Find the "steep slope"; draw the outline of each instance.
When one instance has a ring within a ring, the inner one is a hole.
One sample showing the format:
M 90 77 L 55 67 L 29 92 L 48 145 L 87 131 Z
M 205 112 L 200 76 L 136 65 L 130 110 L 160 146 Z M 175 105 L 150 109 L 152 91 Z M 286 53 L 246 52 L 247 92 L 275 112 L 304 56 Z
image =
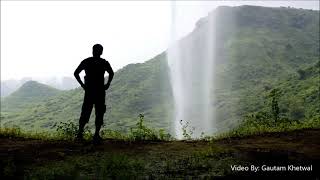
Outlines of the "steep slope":
M 298 70 L 298 75 L 290 77 L 290 79 L 279 84 L 278 88 L 281 90 L 281 95 L 280 99 L 282 103 L 281 104 L 280 109 L 282 114 L 286 114 L 289 119 L 292 120 L 317 119 L 316 118 L 320 119 L 320 105 L 319 107 L 320 99 L 320 60 L 316 64 L 306 68 Z
M 108 127 L 119 129 L 128 130 L 128 126 L 134 125 L 135 121 L 132 120 L 137 118 L 137 116 L 141 113 L 146 116 L 146 123 L 155 127 L 168 129 L 170 122 L 172 110 L 172 99 L 170 83 L 168 75 L 168 69 L 166 59 L 164 53 L 142 64 L 135 64 L 129 65 L 118 71 L 116 74 L 110 90 L 107 94 L 107 107 L 110 115 L 106 114 Z
M 289 81 L 296 82 L 289 77 L 296 76 L 298 71 L 307 67 L 312 66 L 319 61 L 319 18 L 318 11 L 286 8 L 271 8 L 248 6 L 243 6 L 234 8 L 224 7 L 218 8 L 216 12 L 217 18 L 217 24 L 216 58 L 218 61 L 216 64 L 216 89 L 215 93 L 217 98 L 215 102 L 217 106 L 217 115 L 218 125 L 221 129 L 234 127 L 239 120 L 249 112 L 254 112 L 266 107 L 266 94 L 272 89 L 277 87 L 280 83 L 284 83 Z M 305 89 L 300 88 L 288 90 L 288 92 L 304 93 Z M 317 84 L 309 84 L 310 87 L 315 87 Z
M 192 33 L 184 38 L 179 43 L 179 55 L 182 59 L 189 59 L 191 55 L 195 62 L 192 72 L 202 72 L 201 66 L 196 66 L 197 63 L 201 64 L 207 53 L 206 49 L 208 43 L 212 43 L 212 52 L 215 52 L 212 61 L 214 61 L 214 87 L 212 93 L 211 107 L 215 110 L 216 128 L 222 131 L 235 127 L 243 118 L 247 113 L 258 111 L 262 108 L 266 108 L 267 95 L 271 89 L 276 88 L 279 84 L 291 81 L 296 82 L 291 77 L 297 75 L 300 70 L 313 65 L 319 61 L 319 11 L 287 8 L 271 8 L 251 6 L 241 6 L 239 7 L 220 7 L 198 22 L 196 27 Z M 297 92 L 303 93 L 304 89 L 297 88 Z M 213 42 L 208 42 L 211 35 L 214 39 Z M 315 86 L 315 84 L 309 84 L 309 86 Z

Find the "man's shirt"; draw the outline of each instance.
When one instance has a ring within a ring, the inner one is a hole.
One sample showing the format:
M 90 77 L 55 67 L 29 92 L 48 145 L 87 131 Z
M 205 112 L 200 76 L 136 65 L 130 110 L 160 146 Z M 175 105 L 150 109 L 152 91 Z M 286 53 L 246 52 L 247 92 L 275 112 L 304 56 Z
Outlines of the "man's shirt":
M 109 72 L 113 70 L 112 69 L 109 63 L 109 62 L 104 59 L 96 57 L 89 57 L 81 62 L 78 68 L 81 70 L 84 70 L 86 75 L 85 75 L 84 79 L 85 79 L 84 85 L 85 83 L 86 90 L 98 90 L 103 89 L 104 91 L 104 75 L 105 71 Z

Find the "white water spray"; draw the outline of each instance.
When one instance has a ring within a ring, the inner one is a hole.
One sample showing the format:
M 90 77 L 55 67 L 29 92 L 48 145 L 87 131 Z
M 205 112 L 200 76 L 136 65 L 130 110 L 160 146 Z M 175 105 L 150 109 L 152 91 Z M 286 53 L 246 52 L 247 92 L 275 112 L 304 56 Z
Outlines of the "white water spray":
M 175 20 L 175 7 L 173 4 L 172 9 L 172 26 L 171 35 L 172 42 L 168 51 L 168 63 L 170 70 L 170 76 L 174 99 L 175 110 L 175 114 L 173 122 L 175 129 L 176 138 L 180 139 L 183 138 L 182 126 L 180 122 L 182 119 L 182 124 L 189 122 L 188 130 L 194 128 L 193 133 L 194 131 L 193 137 L 199 137 L 202 132 L 208 135 L 215 131 L 213 100 L 213 75 L 215 51 L 214 44 L 215 40 L 214 23 L 214 18 L 213 14 L 202 20 L 191 34 L 193 36 L 186 36 L 185 38 L 178 40 L 176 34 L 177 29 Z

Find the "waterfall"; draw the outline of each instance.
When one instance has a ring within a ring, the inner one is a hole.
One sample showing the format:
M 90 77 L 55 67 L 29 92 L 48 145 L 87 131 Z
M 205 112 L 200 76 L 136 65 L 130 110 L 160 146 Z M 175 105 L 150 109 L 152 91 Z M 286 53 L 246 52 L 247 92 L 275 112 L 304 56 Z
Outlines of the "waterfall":
M 215 40 L 215 32 L 214 23 L 215 19 L 213 14 L 211 14 L 207 17 L 200 20 L 197 24 L 197 26 L 190 35 L 178 40 L 176 34 L 177 29 L 175 26 L 175 5 L 172 8 L 172 16 L 171 43 L 169 47 L 167 59 L 170 72 L 171 85 L 174 99 L 174 117 L 173 122 L 176 138 L 181 139 L 183 138 L 183 133 L 182 128 L 188 121 L 188 125 L 187 129 L 191 129 L 193 132 L 192 137 L 194 138 L 198 137 L 203 133 L 208 136 L 215 131 L 214 111 L 213 104 L 214 99 L 213 94 L 214 79 L 213 76 L 215 52 L 214 44 Z

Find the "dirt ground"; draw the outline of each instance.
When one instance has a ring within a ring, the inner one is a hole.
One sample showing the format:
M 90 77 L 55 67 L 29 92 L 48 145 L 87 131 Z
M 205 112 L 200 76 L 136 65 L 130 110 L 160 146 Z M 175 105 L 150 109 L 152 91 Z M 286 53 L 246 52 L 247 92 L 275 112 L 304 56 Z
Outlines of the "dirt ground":
M 225 154 L 220 152 L 221 148 L 225 152 L 232 152 L 227 155 L 247 163 L 248 165 L 253 164 L 260 166 L 264 164 L 275 165 L 286 165 L 291 164 L 304 166 L 313 165 L 313 172 L 290 172 L 290 175 L 309 175 L 314 178 L 319 178 L 320 168 L 319 170 L 320 150 L 320 129 L 314 129 L 310 130 L 299 130 L 290 132 L 276 133 L 268 133 L 256 136 L 250 136 L 238 138 L 231 138 L 223 139 L 211 142 L 199 141 L 183 141 L 161 142 L 128 142 L 112 140 L 113 139 L 105 140 L 99 145 L 94 145 L 90 143 L 80 143 L 69 141 L 48 141 L 18 138 L 1 138 L 0 147 L 1 172 L 3 172 L 9 161 L 14 167 L 16 177 L 23 177 L 26 169 L 30 166 L 40 166 L 49 162 L 56 161 L 62 161 L 68 157 L 79 155 L 87 155 L 98 152 L 109 153 L 124 153 L 129 156 L 142 157 L 156 163 L 160 159 L 155 157 L 175 158 L 185 156 L 192 153 L 201 152 L 206 149 L 214 147 L 217 151 L 218 156 Z M 252 172 L 232 172 L 230 176 L 243 175 L 254 175 L 254 176 L 267 174 L 278 175 L 279 172 L 262 172 L 259 174 Z

